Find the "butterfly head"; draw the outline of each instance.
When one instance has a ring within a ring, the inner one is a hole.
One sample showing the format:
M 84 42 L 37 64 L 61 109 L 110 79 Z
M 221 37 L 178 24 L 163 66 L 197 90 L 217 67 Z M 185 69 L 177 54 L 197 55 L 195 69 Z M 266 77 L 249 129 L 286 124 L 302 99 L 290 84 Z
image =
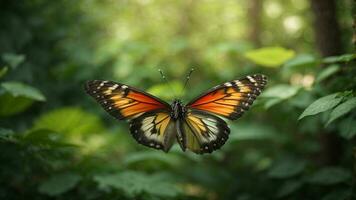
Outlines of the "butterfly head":
M 172 119 L 176 120 L 184 117 L 185 113 L 185 109 L 183 104 L 181 100 L 177 99 L 175 99 L 171 105 L 171 115 Z

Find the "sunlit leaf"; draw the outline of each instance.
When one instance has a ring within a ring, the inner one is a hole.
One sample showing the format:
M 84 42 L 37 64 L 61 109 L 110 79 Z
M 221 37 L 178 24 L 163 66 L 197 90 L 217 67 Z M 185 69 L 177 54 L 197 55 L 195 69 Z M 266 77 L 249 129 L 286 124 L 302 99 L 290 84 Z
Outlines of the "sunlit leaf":
M 51 111 L 42 115 L 35 121 L 34 126 L 31 130 L 40 130 L 42 129 L 47 130 L 51 130 L 61 134 L 68 138 L 70 143 L 81 143 L 86 136 L 95 133 L 101 133 L 103 130 L 103 126 L 100 120 L 96 115 L 86 112 L 79 108 L 71 107 L 66 107 Z
M 344 55 L 334 56 L 328 57 L 323 59 L 323 62 L 326 63 L 330 63 L 345 62 L 349 62 L 356 58 L 356 54 L 342 54 Z
M 9 92 L 11 94 L 15 97 L 21 96 L 24 97 L 35 100 L 40 101 L 45 101 L 45 98 L 43 94 L 37 89 L 28 85 L 18 82 L 5 82 L 1 84 L 1 87 L 5 89 L 5 91 Z
M 172 197 L 177 196 L 180 192 L 176 186 L 166 177 L 161 174 L 148 175 L 141 172 L 131 171 L 125 171 L 120 173 L 103 175 L 98 175 L 94 176 L 94 180 L 99 184 L 99 188 L 103 190 L 107 191 L 111 188 L 117 189 L 122 191 L 129 197 L 133 198 L 143 193 L 163 197 Z
M 40 193 L 46 194 L 52 196 L 56 196 L 64 193 L 70 190 L 76 186 L 81 179 L 81 178 L 82 177 L 77 174 L 68 172 L 68 173 L 57 174 L 53 175 L 48 179 L 41 183 L 38 189 Z
M 295 53 L 293 50 L 289 50 L 281 47 L 264 47 L 266 48 L 262 48 L 248 51 L 245 53 L 245 57 L 255 63 L 262 66 L 269 67 L 278 67 L 280 66 L 295 55 Z
M 324 70 L 320 72 L 316 78 L 316 82 L 320 82 L 326 79 L 332 75 L 339 71 L 340 67 L 339 65 L 332 65 L 328 67 L 324 69 L 322 69 Z
M 333 93 L 335 94 L 328 95 L 318 99 L 308 106 L 300 116 L 298 119 L 299 120 L 307 116 L 315 115 L 319 113 L 324 112 L 333 108 L 339 104 L 342 100 L 342 98 L 341 97 L 337 97 L 339 93 Z
M 340 183 L 348 181 L 351 177 L 351 175 L 350 171 L 347 170 L 342 168 L 336 167 L 327 167 L 317 171 L 308 178 L 308 182 L 315 184 L 326 185 L 331 185 Z
M 303 182 L 299 181 L 289 181 L 285 182 L 279 190 L 277 194 L 277 197 L 281 198 L 289 195 L 295 192 L 301 188 L 303 184 Z
M 329 119 L 327 123 L 327 125 L 334 121 L 335 120 L 346 114 L 350 112 L 355 108 L 356 108 L 356 97 L 352 98 L 343 103 L 342 103 L 333 109 L 330 115 Z
M 283 160 L 277 163 L 269 170 L 268 175 L 269 177 L 274 178 L 288 178 L 296 175 L 301 173 L 304 169 L 305 167 L 305 163 L 301 161 L 296 160 L 286 159 L 287 160 Z
M 24 55 L 20 55 L 9 53 L 4 53 L 3 55 L 2 53 L 2 57 L 1 55 L 3 61 L 7 63 L 10 67 L 15 68 L 19 65 L 25 60 L 25 56 Z

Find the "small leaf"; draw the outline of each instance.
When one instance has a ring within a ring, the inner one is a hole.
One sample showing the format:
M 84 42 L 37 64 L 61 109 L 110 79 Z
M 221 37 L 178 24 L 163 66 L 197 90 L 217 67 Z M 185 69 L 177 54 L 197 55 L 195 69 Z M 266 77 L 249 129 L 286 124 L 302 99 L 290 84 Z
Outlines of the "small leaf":
M 54 196 L 59 195 L 68 191 L 76 186 L 81 179 L 81 176 L 78 175 L 74 173 L 61 173 L 63 174 L 59 174 L 53 175 L 48 179 L 40 184 L 39 188 L 38 188 L 40 193 L 45 194 L 52 196 Z
M 326 63 L 332 63 L 343 62 L 347 62 L 351 61 L 356 58 L 356 54 L 342 54 L 344 55 L 334 56 L 328 57 L 323 59 L 323 62 Z
M 315 115 L 319 113 L 324 112 L 333 108 L 339 104 L 342 100 L 342 98 L 340 97 L 336 97 L 340 94 L 338 93 L 333 93 L 335 94 L 328 95 L 318 99 L 308 106 L 300 116 L 298 119 L 299 120 L 307 116 Z
M 1 128 L 0 129 L 0 140 L 10 141 L 14 141 L 13 134 L 14 136 L 14 131 L 9 129 Z
M 312 175 L 309 177 L 308 182 L 315 184 L 324 185 L 332 185 L 337 184 L 348 181 L 351 177 L 351 173 L 347 170 L 342 168 L 334 167 L 326 167 L 328 168 L 324 168 L 316 172 Z
M 268 173 L 268 176 L 272 178 L 288 178 L 296 175 L 300 173 L 304 170 L 305 166 L 305 163 L 301 161 L 293 160 L 287 159 L 289 160 L 284 160 L 276 164 L 272 167 Z
M 338 118 L 348 113 L 354 109 L 355 107 L 356 109 L 356 97 L 352 98 L 334 108 L 330 115 L 330 117 L 326 125 L 330 124 L 332 122 Z
M 281 198 L 284 197 L 285 197 L 295 192 L 301 188 L 303 184 L 301 181 L 288 181 L 284 184 L 283 184 L 279 191 L 278 190 L 277 197 Z
M 5 53 L 1 55 L 3 56 L 2 57 L 3 61 L 7 63 L 10 67 L 15 68 L 19 65 L 25 60 L 25 56 L 24 55 L 20 55 L 9 53 Z
M 6 75 L 6 74 L 8 71 L 8 67 L 4 67 L 0 69 L 0 78 L 1 78 Z
M 320 82 L 324 80 L 334 74 L 339 71 L 340 67 L 339 65 L 332 65 L 328 67 L 321 71 L 316 78 L 316 82 Z
M 293 50 L 289 50 L 281 47 L 264 47 L 266 48 L 262 48 L 248 51 L 245 53 L 245 57 L 255 63 L 266 67 L 277 67 L 281 65 L 291 58 L 296 54 Z
M 0 85 L 4 88 L 4 89 L 15 97 L 21 96 L 24 97 L 35 100 L 40 101 L 45 101 L 45 98 L 41 92 L 35 88 L 32 87 L 19 82 L 5 82 Z

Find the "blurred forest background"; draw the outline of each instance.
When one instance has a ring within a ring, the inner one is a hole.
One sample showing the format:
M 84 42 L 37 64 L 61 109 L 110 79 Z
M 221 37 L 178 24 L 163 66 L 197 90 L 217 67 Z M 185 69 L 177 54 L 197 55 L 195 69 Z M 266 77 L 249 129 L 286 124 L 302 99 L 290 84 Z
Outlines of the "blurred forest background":
M 164 0 L 34 0 L 22 1 L 0 0 L 0 199 L 170 199 L 202 199 L 215 200 L 222 199 L 251 200 L 274 199 L 312 199 L 335 200 L 356 198 L 355 136 L 356 132 L 356 67 L 353 43 L 356 39 L 353 30 L 355 1 L 351 0 L 186 0 L 182 1 Z M 229 123 L 232 130 L 228 142 L 219 150 L 209 155 L 196 155 L 189 152 L 183 153 L 177 145 L 168 154 L 138 145 L 130 135 L 127 122 L 119 122 L 112 118 L 83 91 L 84 81 L 95 79 L 107 79 L 138 87 L 169 101 L 173 98 L 170 88 L 160 80 L 158 68 L 163 69 L 175 90 L 180 91 L 185 74 L 191 67 L 195 67 L 195 73 L 181 98 L 186 101 L 215 85 L 253 73 L 262 73 L 268 76 L 269 82 L 266 89 L 251 109 L 241 119 Z

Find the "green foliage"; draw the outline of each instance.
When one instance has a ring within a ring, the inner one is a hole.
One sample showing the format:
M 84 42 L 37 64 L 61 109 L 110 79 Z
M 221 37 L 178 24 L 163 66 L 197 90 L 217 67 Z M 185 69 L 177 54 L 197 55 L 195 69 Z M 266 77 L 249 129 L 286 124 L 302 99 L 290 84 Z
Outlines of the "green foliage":
M 40 184 L 38 189 L 40 193 L 46 194 L 52 196 L 57 196 L 66 192 L 70 190 L 76 186 L 81 179 L 81 176 L 78 175 L 74 173 L 63 173 L 59 174 L 55 174 L 50 177 L 46 180 L 44 181 Z
M 313 174 L 308 178 L 308 182 L 315 184 L 326 185 L 333 185 L 341 183 L 346 182 L 351 178 L 351 175 L 349 171 L 345 169 L 341 168 L 331 167 L 327 167 L 329 168 L 324 168 L 318 171 Z
M 324 58 L 316 50 L 314 38 L 318 37 L 310 23 L 314 14 L 309 1 L 263 1 L 260 16 L 261 27 L 256 27 L 255 19 L 249 19 L 250 14 L 259 14 L 251 11 L 254 1 L 151 1 L 143 0 L 121 1 L 79 0 L 75 1 L 61 0 L 55 1 L 37 0 L 33 1 L 1 1 L 0 6 L 0 152 L 0 199 L 34 199 L 38 200 L 55 199 L 148 199 L 177 199 L 211 200 L 238 199 L 242 200 L 279 199 L 317 199 L 328 200 L 353 199 L 355 184 L 352 169 L 356 130 L 355 100 L 356 96 L 356 57 L 352 50 L 351 32 L 346 29 L 351 26 L 349 3 L 338 1 L 338 20 L 342 26 L 340 36 L 345 41 L 343 54 Z M 212 154 L 198 155 L 188 151 L 182 152 L 178 143 L 167 153 L 139 145 L 132 137 L 127 122 L 115 120 L 88 96 L 83 89 L 85 81 L 95 79 L 111 80 L 130 85 L 155 95 L 169 102 L 176 98 L 182 98 L 186 102 L 215 85 L 254 73 L 267 74 L 268 84 L 249 110 L 237 121 L 228 121 L 231 132 L 224 146 Z M 186 88 L 182 92 L 185 76 L 192 66 L 195 70 Z M 168 81 L 163 83 L 158 72 L 159 68 L 163 69 Z M 255 38 L 253 31 L 257 29 L 256 41 L 245 38 Z
M 98 175 L 94 176 L 94 180 L 99 184 L 99 188 L 105 191 L 108 191 L 108 189 L 113 188 L 121 190 L 130 198 L 137 198 L 145 194 L 150 196 L 163 197 L 167 198 L 170 197 L 174 197 L 178 195 L 180 191 L 165 174 L 160 174 L 148 175 L 140 172 L 132 171 L 126 171 L 119 173 L 114 174 Z M 144 198 L 145 199 L 149 199 L 148 197 Z
M 342 101 L 342 97 L 339 97 L 339 93 L 333 93 L 335 94 L 331 94 L 318 99 L 308 106 L 304 111 L 299 117 L 299 120 L 307 116 L 315 115 L 329 110 L 335 107 L 336 106 Z
M 260 65 L 267 67 L 278 67 L 280 66 L 288 60 L 294 57 L 295 53 L 293 50 L 288 50 L 281 47 L 266 47 L 264 48 L 248 51 L 245 53 L 245 57 L 257 64 Z

